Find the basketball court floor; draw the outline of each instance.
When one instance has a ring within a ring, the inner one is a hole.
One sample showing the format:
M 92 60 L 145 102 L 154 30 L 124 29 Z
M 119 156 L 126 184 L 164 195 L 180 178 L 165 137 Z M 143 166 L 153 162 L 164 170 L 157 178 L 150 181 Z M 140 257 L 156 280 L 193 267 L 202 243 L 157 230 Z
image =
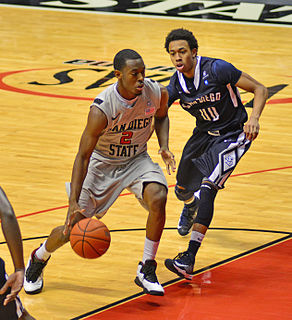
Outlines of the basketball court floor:
M 69 180 L 80 137 L 85 125 L 90 103 L 98 93 L 114 82 L 112 62 L 115 53 L 124 48 L 136 49 L 142 56 L 147 67 L 146 75 L 166 85 L 173 72 L 170 60 L 164 49 L 164 38 L 171 29 L 182 27 L 192 30 L 199 42 L 199 54 L 229 61 L 267 86 L 270 96 L 260 121 L 261 129 L 259 136 L 216 198 L 214 219 L 197 257 L 194 280 L 188 281 L 179 279 L 164 267 L 164 259 L 171 258 L 187 247 L 189 237 L 179 237 L 176 227 L 182 205 L 174 195 L 175 175 L 166 176 L 169 186 L 166 223 L 157 256 L 159 281 L 164 285 L 166 293 L 164 297 L 145 296 L 134 283 L 137 264 L 142 257 L 147 213 L 139 204 L 133 195 L 124 192 L 102 220 L 110 228 L 112 241 L 107 254 L 95 260 L 85 260 L 76 255 L 68 244 L 55 252 L 45 270 L 45 283 L 43 292 L 33 296 L 20 292 L 22 303 L 37 320 L 110 319 L 231 320 L 285 320 L 292 319 L 292 192 L 292 68 L 291 51 L 292 47 L 291 6 L 284 3 L 272 5 L 233 2 L 207 1 L 155 1 L 39 1 L 37 6 L 26 6 L 26 0 L 0 4 L 0 100 L 0 170 L 1 184 L 13 204 L 22 232 L 25 262 L 31 252 L 43 242 L 55 226 L 63 224 L 67 211 L 67 198 L 64 183 Z M 178 163 L 183 147 L 195 125 L 194 120 L 176 104 L 170 108 L 170 147 Z M 13 266 L 2 232 L 0 238 L 1 257 L 6 261 L 7 272 L 13 272 Z M 153 135 L 149 142 L 148 150 L 153 159 L 165 169 L 158 153 L 157 138 Z M 252 106 L 252 95 L 240 92 L 249 114 Z

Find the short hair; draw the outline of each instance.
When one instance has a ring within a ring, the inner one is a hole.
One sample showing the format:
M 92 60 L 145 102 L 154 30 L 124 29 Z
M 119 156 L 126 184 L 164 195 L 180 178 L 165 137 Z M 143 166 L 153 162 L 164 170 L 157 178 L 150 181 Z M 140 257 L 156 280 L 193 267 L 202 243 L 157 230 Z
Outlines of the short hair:
M 139 59 L 143 60 L 141 56 L 135 51 L 131 49 L 123 49 L 116 54 L 113 61 L 114 69 L 117 70 L 121 71 L 124 66 L 126 65 L 126 61 L 129 60 L 135 59 Z
M 198 44 L 197 40 L 191 31 L 181 28 L 177 29 L 175 29 L 170 32 L 167 36 L 165 40 L 165 48 L 168 53 L 169 51 L 169 44 L 171 41 L 182 40 L 186 40 L 191 50 L 195 48 L 198 49 Z

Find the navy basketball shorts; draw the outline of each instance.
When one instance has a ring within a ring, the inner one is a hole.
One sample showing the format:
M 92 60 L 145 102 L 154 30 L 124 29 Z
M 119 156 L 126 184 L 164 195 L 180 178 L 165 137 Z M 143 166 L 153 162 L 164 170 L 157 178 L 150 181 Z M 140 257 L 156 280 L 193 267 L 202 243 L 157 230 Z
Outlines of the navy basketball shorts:
M 251 141 L 245 138 L 245 134 L 241 129 L 236 131 L 229 132 L 223 135 L 218 136 L 214 136 L 204 132 L 201 132 L 195 129 L 193 134 L 185 145 L 179 165 L 177 175 L 177 185 L 191 191 L 197 191 L 200 187 L 203 179 L 206 178 L 215 184 L 220 189 L 224 188 L 224 184 L 235 168 L 241 158 L 249 148 L 251 144 Z
M 10 292 L 10 288 L 5 294 L 1 295 L 0 296 L 0 319 L 15 320 L 19 319 L 21 316 L 23 312 L 23 307 L 19 297 L 17 296 L 15 300 L 10 302 L 4 307 L 3 305 L 6 295 Z M 5 284 L 7 277 L 7 275 L 5 271 L 5 265 L 4 261 L 0 258 L 0 289 Z

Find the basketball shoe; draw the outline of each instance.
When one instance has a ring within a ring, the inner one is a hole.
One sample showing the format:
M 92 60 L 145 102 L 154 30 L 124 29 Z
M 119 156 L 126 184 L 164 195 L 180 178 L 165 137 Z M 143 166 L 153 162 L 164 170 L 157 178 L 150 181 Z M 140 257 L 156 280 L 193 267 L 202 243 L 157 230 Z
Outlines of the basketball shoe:
M 186 279 L 191 280 L 192 280 L 193 274 L 193 270 L 195 261 L 195 257 L 192 252 L 186 251 L 181 253 L 180 253 L 173 259 L 166 259 L 165 261 L 165 265 L 169 270 Z
M 157 267 L 157 264 L 155 260 L 146 260 L 145 263 L 139 262 L 137 271 L 137 275 L 135 279 L 136 284 L 144 289 L 144 292 L 151 295 L 162 296 L 164 295 L 164 291 L 163 287 L 159 283 L 155 272 Z
M 24 289 L 27 294 L 36 294 L 41 292 L 43 287 L 43 269 L 47 264 L 47 263 L 50 258 L 46 261 L 40 260 L 35 256 L 35 252 L 38 250 L 36 248 L 32 253 L 28 261 L 28 262 L 25 273 L 24 282 Z
M 195 197 L 195 200 L 190 204 L 184 204 L 184 207 L 180 216 L 177 229 L 179 234 L 182 236 L 184 236 L 188 234 L 193 225 L 196 214 L 199 207 L 199 199 Z

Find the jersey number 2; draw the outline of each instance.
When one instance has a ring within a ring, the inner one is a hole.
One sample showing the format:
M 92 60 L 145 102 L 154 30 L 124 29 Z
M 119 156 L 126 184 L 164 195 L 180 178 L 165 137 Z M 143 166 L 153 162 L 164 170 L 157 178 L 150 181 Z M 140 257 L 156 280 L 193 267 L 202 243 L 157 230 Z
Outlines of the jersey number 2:
M 133 133 L 132 131 L 124 131 L 126 132 L 122 132 L 122 136 L 120 140 L 120 144 L 131 144 L 131 140 Z

